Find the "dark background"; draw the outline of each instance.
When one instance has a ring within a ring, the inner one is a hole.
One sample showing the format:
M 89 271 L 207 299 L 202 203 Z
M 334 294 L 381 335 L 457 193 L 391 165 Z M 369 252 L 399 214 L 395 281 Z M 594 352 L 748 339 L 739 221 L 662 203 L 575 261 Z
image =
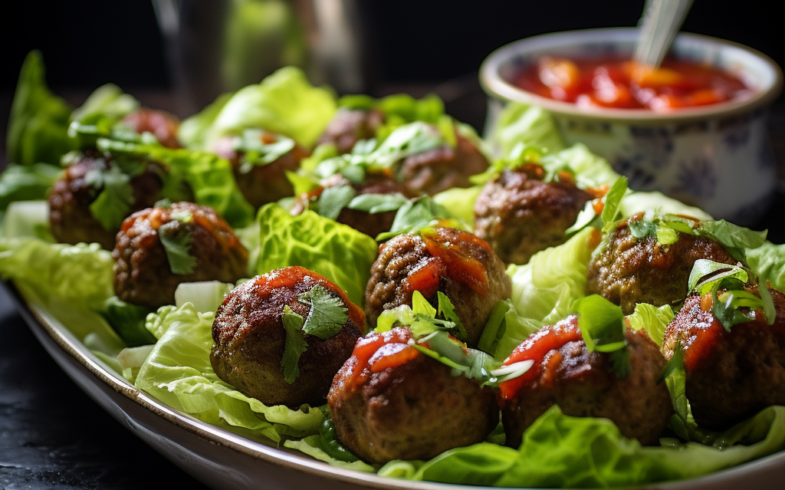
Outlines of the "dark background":
M 359 0 L 365 25 L 375 38 L 369 46 L 373 61 L 378 66 L 378 83 L 421 81 L 437 82 L 476 72 L 483 58 L 500 45 L 528 36 L 562 30 L 637 25 L 643 6 L 643 0 L 487 0 L 479 1 L 433 0 Z M 142 0 L 27 1 L 7 2 L 0 20 L 0 65 L 0 92 L 12 92 L 23 57 L 34 47 L 43 51 L 48 71 L 48 81 L 55 90 L 92 89 L 110 80 L 129 91 L 140 88 L 170 88 L 160 35 L 151 2 Z M 682 30 L 733 40 L 762 51 L 782 64 L 785 60 L 785 45 L 782 41 L 782 18 L 773 12 L 773 3 L 760 0 L 741 2 L 695 0 Z

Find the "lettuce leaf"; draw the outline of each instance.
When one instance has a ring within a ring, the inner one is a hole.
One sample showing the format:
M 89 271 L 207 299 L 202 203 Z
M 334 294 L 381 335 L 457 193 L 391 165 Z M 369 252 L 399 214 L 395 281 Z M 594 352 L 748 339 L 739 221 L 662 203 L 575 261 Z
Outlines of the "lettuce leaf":
M 636 304 L 633 314 L 626 317 L 631 329 L 635 331 L 643 329 L 656 344 L 661 347 L 663 342 L 665 331 L 668 326 L 672 321 L 675 315 L 670 305 L 664 305 L 659 308 L 649 304 L 643 303 Z
M 592 252 L 593 235 L 598 232 L 590 227 L 580 232 L 562 245 L 539 252 L 525 266 L 509 265 L 507 272 L 512 281 L 512 294 L 510 300 L 516 315 L 509 314 L 505 316 L 507 323 L 504 335 L 500 338 L 496 351 L 490 353 L 498 359 L 506 358 L 518 344 L 524 340 L 536 329 L 555 323 L 570 314 L 573 302 L 585 296 L 588 268 Z
M 113 260 L 110 252 L 101 249 L 98 244 L 83 244 L 73 245 L 48 243 L 34 238 L 0 238 L 0 275 L 4 279 L 12 279 L 16 282 L 25 282 L 44 295 L 53 296 L 80 305 L 100 309 L 104 301 L 114 295 L 113 278 Z
M 28 165 L 9 164 L 0 176 L 0 211 L 6 210 L 10 203 L 16 201 L 28 201 L 45 199 L 49 190 L 61 172 L 59 167 L 43 163 L 33 163 Z
M 98 136 L 110 136 L 117 124 L 123 117 L 140 107 L 139 101 L 132 96 L 123 92 L 118 86 L 110 83 L 101 86 L 90 94 L 82 106 L 73 111 L 69 128 L 69 136 L 75 139 L 82 148 L 94 146 Z M 124 128 L 136 138 L 138 136 Z
M 277 442 L 285 435 L 299 437 L 318 433 L 324 414 L 318 409 L 304 406 L 299 410 L 292 410 L 284 406 L 267 406 L 255 399 L 247 397 L 219 379 L 212 368 L 209 356 L 213 343 L 212 336 L 213 312 L 199 313 L 189 302 L 180 307 L 166 306 L 149 316 L 147 321 L 148 329 L 159 339 L 139 370 L 135 385 L 166 404 L 206 422 L 224 427 L 244 435 L 267 438 Z
M 352 462 L 341 461 L 330 456 L 322 449 L 319 441 L 320 435 L 311 435 L 300 440 L 288 440 L 284 441 L 284 446 L 288 448 L 300 451 L 320 461 L 328 463 L 332 466 L 354 470 L 358 471 L 371 473 L 375 472 L 375 468 L 360 460 Z
M 117 154 L 132 154 L 161 162 L 167 165 L 173 180 L 187 182 L 194 194 L 196 203 L 212 208 L 233 227 L 241 227 L 251 225 L 253 218 L 253 208 L 245 199 L 238 188 L 229 161 L 210 153 L 180 149 L 171 149 L 156 145 L 129 143 L 101 138 L 97 141 L 99 149 Z
M 274 203 L 267 205 L 260 209 L 258 216 L 261 240 L 260 241 L 257 274 L 264 274 L 275 269 L 296 265 L 304 267 L 326 277 L 345 291 L 352 302 L 362 306 L 365 288 L 370 275 L 370 269 L 376 257 L 378 245 L 372 238 L 347 226 L 320 216 L 314 212 L 308 210 L 297 216 L 292 216 L 280 206 Z
M 327 88 L 315 87 L 310 84 L 302 70 L 294 67 L 284 67 L 264 79 L 260 84 L 247 86 L 229 97 L 223 95 L 201 113 L 185 120 L 180 131 L 183 141 L 189 148 L 209 150 L 221 136 L 240 134 L 244 129 L 251 128 L 263 129 L 288 136 L 304 146 L 309 147 L 315 143 L 336 111 L 336 101 L 331 91 Z
M 760 247 L 746 250 L 746 257 L 749 265 L 755 275 L 761 278 L 766 278 L 772 287 L 780 291 L 785 291 L 785 244 L 777 245 L 767 241 Z
M 460 221 L 472 227 L 475 221 L 474 206 L 477 199 L 482 191 L 483 186 L 477 185 L 467 188 L 452 188 L 437 194 L 432 198 L 433 202 L 443 206 L 451 217 Z
M 510 155 L 514 147 L 520 143 L 546 148 L 550 151 L 559 151 L 565 147 L 561 134 L 551 114 L 544 109 L 526 104 L 514 103 L 509 103 L 499 115 L 495 126 L 491 131 L 488 138 L 489 143 L 500 157 L 504 158 Z
M 0 276 L 5 280 L 11 279 L 26 299 L 32 304 L 40 306 L 46 313 L 41 313 L 60 322 L 80 340 L 84 342 L 92 335 L 94 344 L 107 355 L 114 356 L 126 345 L 97 311 L 106 299 L 114 294 L 112 269 L 113 261 L 109 252 L 102 250 L 98 244 L 87 244 L 72 245 L 48 243 L 34 238 L 0 238 Z
M 26 165 L 42 162 L 52 164 L 58 164 L 61 156 L 74 148 L 67 134 L 72 107 L 63 100 L 49 91 L 44 79 L 44 66 L 41 53 L 35 49 L 28 54 L 22 66 L 10 113 L 7 137 L 8 162 Z

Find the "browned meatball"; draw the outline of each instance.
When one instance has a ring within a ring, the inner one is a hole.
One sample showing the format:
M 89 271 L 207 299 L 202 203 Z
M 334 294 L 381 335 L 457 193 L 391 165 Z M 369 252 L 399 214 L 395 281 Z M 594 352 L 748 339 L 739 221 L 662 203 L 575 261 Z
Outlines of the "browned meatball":
M 378 129 L 384 122 L 384 114 L 377 109 L 367 110 L 340 108 L 325 130 L 319 140 L 319 144 L 328 143 L 335 144 L 339 154 L 350 153 L 357 141 L 374 138 Z
M 625 316 L 633 313 L 636 303 L 647 303 L 657 306 L 682 302 L 687 295 L 688 279 L 695 260 L 708 259 L 716 262 L 732 264 L 736 263 L 732 256 L 717 242 L 711 238 L 678 232 L 678 241 L 670 245 L 660 245 L 655 237 L 649 236 L 639 239 L 632 236 L 625 221 L 611 235 L 607 247 L 589 264 L 587 290 L 587 294 L 599 294 L 614 303 L 621 306 Z M 640 215 L 629 219 L 642 219 Z
M 178 285 L 185 282 L 216 281 L 233 283 L 246 276 L 248 253 L 235 236 L 230 226 L 211 209 L 188 202 L 172 203 L 168 208 L 150 208 L 135 213 L 125 220 L 116 238 L 116 245 L 112 253 L 115 263 L 114 269 L 115 277 L 114 284 L 117 297 L 126 302 L 155 308 L 174 303 L 174 294 Z M 163 233 L 165 239 L 187 248 L 188 255 L 194 262 L 191 267 L 174 273 L 161 237 Z
M 366 287 L 365 300 L 365 310 L 370 325 L 375 326 L 378 317 L 382 312 L 405 304 L 411 306 L 413 291 L 420 291 L 433 305 L 437 305 L 437 292 L 442 292 L 450 299 L 467 333 L 466 343 L 470 346 L 475 346 L 494 307 L 498 301 L 509 298 L 511 291 L 511 280 L 505 273 L 505 267 L 487 243 L 470 233 L 449 228 L 437 228 L 397 236 L 383 245 L 371 271 L 371 277 Z
M 351 185 L 357 195 L 372 194 L 401 194 L 405 195 L 407 191 L 404 185 L 400 183 L 390 176 L 382 173 L 367 174 L 362 184 L 353 184 L 341 175 L 337 174 L 322 181 L 323 187 L 318 188 L 311 192 L 298 196 L 297 201 L 291 211 L 291 215 L 298 215 L 305 211 L 314 200 L 321 196 L 325 189 L 345 185 Z M 345 207 L 340 212 L 336 220 L 372 237 L 376 236 L 391 229 L 397 211 L 391 211 L 373 214 Z
M 50 229 L 56 240 L 63 243 L 76 244 L 82 242 L 89 243 L 98 242 L 104 249 L 111 250 L 115 244 L 115 236 L 121 223 L 106 228 L 92 214 L 90 206 L 98 197 L 104 188 L 101 177 L 102 173 L 118 169 L 109 156 L 90 151 L 68 167 L 55 183 L 48 197 L 50 213 Z M 163 181 L 161 177 L 165 171 L 161 165 L 149 161 L 140 174 L 130 178 L 129 183 L 133 192 L 133 200 L 127 214 L 153 205 L 161 196 Z
M 214 151 L 217 155 L 230 161 L 238 187 L 243 195 L 250 204 L 256 208 L 283 198 L 293 196 L 295 190 L 285 175 L 287 171 L 295 172 L 299 169 L 301 160 L 307 156 L 307 152 L 300 146 L 296 144 L 292 150 L 282 155 L 271 163 L 262 165 L 243 165 L 246 163 L 243 152 L 235 149 L 235 137 L 227 136 L 217 141 Z M 272 143 L 277 140 L 277 136 L 271 133 L 264 132 L 262 136 L 263 143 Z
M 753 415 L 762 409 L 772 405 L 785 405 L 785 294 L 769 288 L 776 310 L 776 318 L 773 325 L 768 325 L 759 310 L 750 313 L 755 316 L 754 321 L 733 326 L 729 332 L 716 320 L 711 310 L 711 296 L 690 296 L 665 332 L 663 352 L 668 359 L 672 356 L 677 345 L 681 342 L 686 376 L 686 394 L 696 421 L 700 426 L 712 429 L 724 429 Z M 757 295 L 757 287 L 748 289 Z
M 537 252 L 563 243 L 566 239 L 565 231 L 574 224 L 579 213 L 593 196 L 577 187 L 573 181 L 567 178 L 548 183 L 543 182 L 544 172 L 540 165 L 527 165 L 516 170 L 506 170 L 485 185 L 475 204 L 475 234 L 487 241 L 505 263 L 524 264 Z
M 522 376 L 501 384 L 500 404 L 508 445 L 516 448 L 521 444 L 523 432 L 554 404 L 559 406 L 563 413 L 570 416 L 607 418 L 614 422 L 625 437 L 637 439 L 642 445 L 656 445 L 672 413 L 672 404 L 669 393 L 661 375 L 666 363 L 656 344 L 645 335 L 626 330 L 625 337 L 628 343 L 631 371 L 626 377 L 620 378 L 613 372 L 609 354 L 589 352 L 581 336 L 576 316 L 571 316 L 553 326 L 546 327 L 535 333 L 515 349 L 505 364 L 532 359 L 535 364 Z
M 426 194 L 433 195 L 454 187 L 469 187 L 473 184 L 469 180 L 470 176 L 483 172 L 488 168 L 489 164 L 486 158 L 471 141 L 456 133 L 457 143 L 455 148 L 445 145 L 417 154 L 408 157 L 402 162 L 399 177 L 405 184 L 412 195 Z
M 398 327 L 382 334 L 373 333 L 358 341 L 352 356 L 336 375 L 328 396 L 328 400 L 338 438 L 346 447 L 365 461 L 381 464 L 393 460 L 428 460 L 449 449 L 482 442 L 498 424 L 498 407 L 493 391 L 462 375 L 453 376 L 449 367 L 421 353 L 406 343 L 411 337 L 410 329 Z
M 243 393 L 259 400 L 268 405 L 285 405 L 295 409 L 307 403 L 313 406 L 322 405 L 336 373 L 350 356 L 355 343 L 364 327 L 364 314 L 359 307 L 350 302 L 343 291 L 323 276 L 298 266 L 273 271 L 238 286 L 227 296 L 216 314 L 212 332 L 215 343 L 211 351 L 210 360 L 217 375 Z M 348 308 L 348 319 L 339 332 L 332 337 L 323 340 L 316 336 L 305 334 L 307 346 L 298 361 L 299 375 L 291 385 L 285 380 L 282 361 L 286 339 L 282 316 L 285 306 L 306 319 L 311 307 L 298 297 L 317 285 L 321 285 Z
M 177 135 L 180 123 L 179 119 L 174 115 L 164 111 L 145 108 L 140 108 L 125 116 L 122 121 L 123 125 L 140 134 L 146 132 L 152 133 L 161 144 L 169 148 L 181 148 Z

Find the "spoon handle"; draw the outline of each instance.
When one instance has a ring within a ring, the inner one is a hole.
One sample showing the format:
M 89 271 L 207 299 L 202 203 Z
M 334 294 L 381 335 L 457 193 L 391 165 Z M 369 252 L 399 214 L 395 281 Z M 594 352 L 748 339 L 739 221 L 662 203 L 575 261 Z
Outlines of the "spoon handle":
M 658 67 L 662 61 L 684 20 L 693 0 L 647 0 L 644 9 L 644 13 L 640 22 L 640 33 L 635 48 L 634 59 L 637 63 Z

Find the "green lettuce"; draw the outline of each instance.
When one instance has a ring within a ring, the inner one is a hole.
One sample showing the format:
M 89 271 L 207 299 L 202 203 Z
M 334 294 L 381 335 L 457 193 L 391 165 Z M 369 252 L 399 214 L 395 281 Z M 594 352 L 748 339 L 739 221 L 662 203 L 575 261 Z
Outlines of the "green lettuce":
M 7 137 L 8 162 L 26 165 L 42 162 L 52 164 L 58 164 L 62 155 L 73 149 L 73 144 L 67 134 L 72 107 L 63 100 L 52 93 L 46 85 L 44 77 L 45 70 L 41 53 L 36 50 L 28 54 L 22 66 L 10 113 Z
M 500 113 L 494 126 L 488 135 L 488 141 L 501 158 L 508 157 L 512 152 L 514 147 L 521 143 L 546 148 L 550 151 L 559 151 L 565 147 L 560 131 L 551 114 L 544 109 L 526 104 L 510 103 Z
M 11 202 L 18 201 L 28 201 L 45 199 L 49 190 L 61 172 L 59 167 L 43 163 L 33 163 L 28 165 L 9 164 L 0 176 L 0 211 L 6 210 Z
M 354 470 L 358 471 L 371 473 L 375 472 L 375 468 L 359 460 L 352 462 L 341 461 L 330 456 L 322 449 L 319 435 L 311 435 L 299 440 L 288 440 L 284 441 L 284 446 L 288 448 L 297 450 L 314 458 L 320 461 L 328 463 L 332 466 Z
M 643 329 L 656 344 L 661 347 L 663 342 L 665 331 L 668 326 L 672 321 L 675 315 L 670 305 L 664 305 L 659 308 L 649 304 L 643 303 L 636 304 L 633 314 L 626 317 L 631 329 L 636 331 Z
M 173 182 L 186 182 L 194 193 L 196 203 L 212 208 L 233 227 L 249 226 L 253 220 L 253 208 L 245 199 L 238 188 L 230 164 L 227 160 L 210 153 L 183 149 L 169 149 L 156 144 L 137 144 L 98 138 L 98 148 L 116 154 L 128 154 L 150 159 L 167 165 Z
M 266 406 L 256 399 L 247 397 L 219 379 L 212 368 L 209 355 L 213 344 L 212 334 L 213 312 L 199 313 L 189 302 L 180 307 L 166 306 L 147 317 L 147 328 L 158 340 L 139 370 L 135 383 L 137 387 L 174 408 L 191 415 L 205 422 L 224 427 L 250 437 L 263 437 L 279 442 L 282 436 L 302 437 L 318 433 L 320 425 L 324 417 L 320 409 L 304 406 L 299 410 L 293 410 L 283 406 Z
M 240 134 L 244 129 L 253 128 L 262 129 L 288 136 L 304 146 L 309 147 L 315 143 L 335 113 L 336 109 L 336 101 L 330 89 L 312 86 L 299 68 L 285 66 L 266 78 L 259 85 L 251 85 L 239 90 L 229 98 L 225 95 L 221 96 L 202 113 L 185 120 L 180 132 L 187 147 L 207 150 L 211 149 L 217 140 L 223 136 Z
M 767 241 L 760 247 L 746 250 L 746 257 L 749 265 L 755 275 L 768 281 L 772 287 L 780 291 L 785 291 L 785 244 L 781 245 L 776 245 Z
M 452 188 L 437 194 L 431 199 L 444 208 L 452 218 L 459 220 L 473 228 L 474 220 L 475 222 L 474 205 L 484 186 L 476 185 L 468 188 Z
M 297 216 L 292 216 L 280 206 L 273 203 L 265 206 L 259 210 L 260 239 L 257 274 L 264 274 L 275 269 L 297 265 L 313 271 L 326 277 L 345 291 L 352 302 L 362 306 L 365 288 L 370 275 L 371 267 L 376 257 L 378 246 L 374 239 L 345 225 L 320 216 L 314 212 L 308 210 Z
M 506 273 L 512 281 L 511 305 L 517 315 L 507 315 L 508 320 L 503 336 L 499 339 L 497 349 L 490 353 L 498 359 L 507 357 L 515 347 L 528 337 L 533 331 L 544 326 L 553 324 L 570 314 L 573 302 L 585 296 L 588 268 L 593 249 L 591 245 L 592 235 L 597 231 L 589 228 L 578 233 L 564 244 L 540 252 L 534 255 L 528 264 L 522 266 L 510 265 Z
M 785 449 L 785 407 L 770 407 L 720 435 L 724 449 L 692 443 L 681 444 L 670 440 L 662 447 L 642 447 L 637 441 L 624 438 L 613 423 L 606 419 L 565 416 L 555 405 L 524 432 L 522 443 L 518 450 L 486 443 L 450 450 L 425 463 L 396 462 L 394 475 L 410 479 L 467 485 L 538 488 L 602 488 L 631 486 L 698 477 Z
M 118 122 L 125 116 L 140 107 L 139 101 L 132 96 L 123 92 L 118 86 L 110 83 L 100 87 L 90 94 L 82 106 L 73 111 L 69 128 L 69 136 L 76 139 L 81 147 L 94 147 L 97 136 L 110 136 L 115 129 Z
M 0 276 L 5 280 L 12 280 L 23 295 L 32 304 L 40 306 L 46 313 L 41 313 L 60 322 L 82 342 L 92 337 L 92 344 L 107 354 L 115 355 L 126 345 L 98 312 L 104 302 L 114 294 L 112 269 L 113 261 L 109 252 L 102 250 L 98 244 L 84 244 L 72 245 L 48 243 L 34 238 L 0 238 Z

